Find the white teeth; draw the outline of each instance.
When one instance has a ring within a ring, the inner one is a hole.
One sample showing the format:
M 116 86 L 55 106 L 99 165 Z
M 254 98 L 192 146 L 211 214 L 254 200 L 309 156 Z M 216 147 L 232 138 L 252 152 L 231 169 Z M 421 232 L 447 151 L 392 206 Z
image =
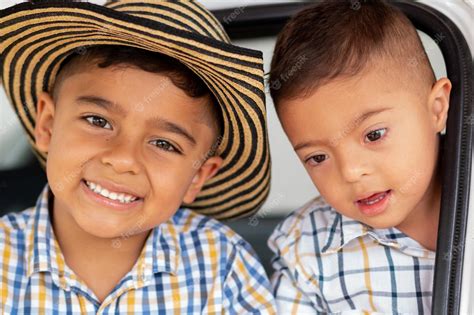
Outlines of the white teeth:
M 382 200 L 386 195 L 386 193 L 384 193 L 384 194 L 380 196 L 374 200 L 368 200 L 363 202 L 367 204 L 370 205 L 374 204 Z
M 100 192 L 101 195 L 105 197 L 109 197 L 109 192 L 108 190 L 104 188 L 104 190 L 103 188 Z
M 107 189 L 103 188 L 98 184 L 92 182 L 86 181 L 86 184 L 92 191 L 105 197 L 112 200 L 116 200 L 122 203 L 129 203 L 134 201 L 138 199 L 137 197 L 123 193 L 111 192 L 110 193 Z
M 123 194 L 119 194 L 117 198 L 119 201 L 123 203 L 124 201 L 124 194 L 122 193 Z

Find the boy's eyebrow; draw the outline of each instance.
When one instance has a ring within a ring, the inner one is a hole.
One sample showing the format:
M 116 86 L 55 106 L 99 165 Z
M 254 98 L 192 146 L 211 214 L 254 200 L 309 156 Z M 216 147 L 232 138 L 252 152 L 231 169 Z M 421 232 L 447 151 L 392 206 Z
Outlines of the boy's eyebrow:
M 175 123 L 165 119 L 158 117 L 153 117 L 146 120 L 146 125 L 155 126 L 159 128 L 182 136 L 185 138 L 194 146 L 198 143 L 193 136 L 183 127 Z M 118 104 L 105 99 L 100 97 L 87 95 L 85 96 L 81 96 L 76 99 L 76 102 L 81 103 L 90 103 L 105 109 L 108 110 L 114 111 L 124 116 L 128 113 L 125 109 Z
M 350 128 L 344 128 L 350 130 L 344 134 L 347 135 L 351 134 L 354 129 L 359 125 L 369 118 L 382 112 L 387 111 L 393 109 L 392 107 L 385 107 L 380 109 L 370 110 L 360 115 L 353 121 L 349 124 Z M 319 140 L 315 139 L 316 140 L 312 140 L 298 144 L 294 146 L 294 150 L 297 151 L 307 147 L 327 144 L 327 141 L 323 140 Z
M 103 98 L 95 96 L 87 95 L 84 96 L 81 96 L 76 99 L 77 104 L 78 103 L 87 103 L 96 105 L 106 110 L 108 110 L 116 112 L 123 115 L 126 115 L 127 113 L 121 106 L 115 103 Z
M 194 137 L 183 127 L 175 123 L 162 118 L 156 117 L 155 118 L 151 118 L 147 120 L 147 124 L 150 125 L 157 126 L 160 128 L 173 133 L 178 134 L 184 137 L 185 137 L 194 147 L 197 143 Z

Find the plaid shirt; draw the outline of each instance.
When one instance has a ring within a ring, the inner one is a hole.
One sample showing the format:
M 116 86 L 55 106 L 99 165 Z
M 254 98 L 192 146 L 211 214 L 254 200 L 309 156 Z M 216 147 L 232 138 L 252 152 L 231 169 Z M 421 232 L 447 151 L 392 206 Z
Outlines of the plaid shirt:
M 418 243 L 395 228 L 383 229 L 373 229 L 356 221 L 337 213 L 320 196 L 292 214 L 276 228 L 269 240 L 269 246 L 276 255 L 273 261 L 275 272 L 272 278 L 279 314 L 313 314 L 317 313 L 362 314 L 429 314 L 431 310 L 432 286 L 435 257 L 435 253 L 425 249 Z
M 99 303 L 93 292 L 68 268 L 54 235 L 48 212 L 48 186 L 46 186 L 35 207 L 16 214 L 8 214 L 0 219 L 0 314 L 207 314 L 240 314 L 244 313 L 261 314 L 275 314 L 274 302 L 269 282 L 262 267 L 250 246 L 243 239 L 219 222 L 185 209 L 180 209 L 171 219 L 152 230 L 134 267 L 116 286 L 103 303 Z

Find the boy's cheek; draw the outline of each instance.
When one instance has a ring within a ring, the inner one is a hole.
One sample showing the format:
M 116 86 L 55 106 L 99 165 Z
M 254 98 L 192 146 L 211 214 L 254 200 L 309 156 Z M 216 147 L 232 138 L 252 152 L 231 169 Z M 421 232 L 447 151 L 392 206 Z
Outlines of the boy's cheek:
M 48 154 L 47 161 L 47 166 L 46 171 L 49 185 L 55 194 L 61 193 L 68 188 L 72 187 L 77 186 L 82 178 L 83 174 L 81 164 L 80 162 L 75 163 L 74 156 L 65 153 L 61 154 L 53 150 Z
M 70 187 L 76 187 L 84 176 L 84 168 L 88 161 L 91 159 L 93 150 L 93 143 L 88 144 L 85 142 L 70 136 L 67 132 L 61 135 L 53 134 L 49 152 L 48 151 L 46 174 L 47 172 L 48 182 L 54 193 L 59 193 Z
M 310 174 L 312 182 L 319 193 L 326 201 L 334 207 L 344 209 L 347 207 L 347 203 L 349 202 L 350 196 L 344 191 L 344 187 L 342 183 L 335 181 L 335 174 L 328 174 L 323 177 L 320 175 L 312 175 Z

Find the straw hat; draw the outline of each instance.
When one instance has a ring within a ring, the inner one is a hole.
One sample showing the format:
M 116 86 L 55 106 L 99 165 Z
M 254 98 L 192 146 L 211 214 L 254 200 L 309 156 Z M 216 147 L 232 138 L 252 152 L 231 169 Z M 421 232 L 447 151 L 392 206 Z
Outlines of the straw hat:
M 189 207 L 203 214 L 210 215 L 220 219 L 241 217 L 252 214 L 261 206 L 269 192 L 270 166 L 264 97 L 263 64 L 261 52 L 231 45 L 228 36 L 213 15 L 196 2 L 188 1 L 110 1 L 103 6 L 82 2 L 51 1 L 36 3 L 22 3 L 0 11 L 0 38 L 1 72 L 4 88 L 16 112 L 41 163 L 45 165 L 46 155 L 36 149 L 34 141 L 37 96 L 42 91 L 51 91 L 61 62 L 69 55 L 93 45 L 124 45 L 161 53 L 177 59 L 197 74 L 205 83 L 217 99 L 223 114 L 224 132 L 217 152 L 224 160 L 222 170 L 204 186 L 203 190 Z

